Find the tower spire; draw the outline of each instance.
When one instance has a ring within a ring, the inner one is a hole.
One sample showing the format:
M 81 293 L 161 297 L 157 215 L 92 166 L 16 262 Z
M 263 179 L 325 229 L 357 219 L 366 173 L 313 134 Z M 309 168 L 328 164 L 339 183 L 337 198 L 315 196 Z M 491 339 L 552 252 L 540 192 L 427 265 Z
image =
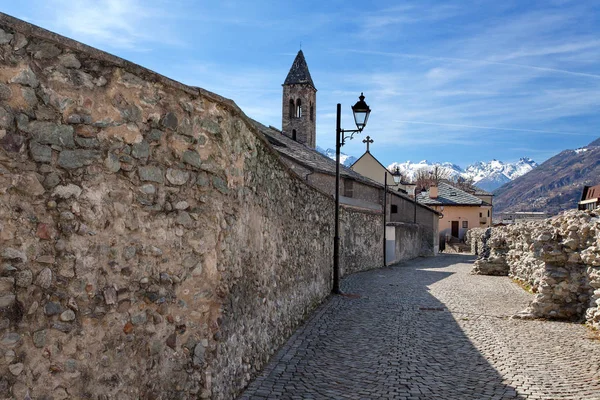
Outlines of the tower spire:
M 299 84 L 309 84 L 312 88 L 316 89 L 312 79 L 302 50 L 300 49 L 284 82 L 284 85 Z

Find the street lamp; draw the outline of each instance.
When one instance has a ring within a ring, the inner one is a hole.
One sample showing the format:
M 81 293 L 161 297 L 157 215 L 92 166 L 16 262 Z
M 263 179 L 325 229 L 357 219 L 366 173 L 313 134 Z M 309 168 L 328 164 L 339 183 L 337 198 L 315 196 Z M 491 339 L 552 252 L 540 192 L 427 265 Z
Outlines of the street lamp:
M 333 285 L 332 290 L 332 294 L 341 294 L 340 286 L 339 249 L 339 220 L 340 198 L 340 192 L 339 188 L 340 182 L 340 152 L 341 148 L 345 143 L 346 138 L 351 140 L 355 133 L 360 133 L 366 125 L 371 111 L 369 107 L 365 102 L 362 91 L 359 100 L 352 108 L 352 109 L 357 130 L 343 130 L 341 127 L 341 104 L 337 103 L 336 128 L 336 173 L 335 196 L 335 222 L 334 245 Z M 349 136 L 345 136 L 348 132 Z

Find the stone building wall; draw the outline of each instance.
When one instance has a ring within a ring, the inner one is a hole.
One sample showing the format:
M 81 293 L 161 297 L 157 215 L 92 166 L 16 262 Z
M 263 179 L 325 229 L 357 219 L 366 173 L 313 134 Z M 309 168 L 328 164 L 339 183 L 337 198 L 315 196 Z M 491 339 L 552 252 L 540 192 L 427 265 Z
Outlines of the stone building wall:
M 0 394 L 15 398 L 168 399 L 233 398 L 305 315 L 328 294 L 331 286 L 333 203 L 331 197 L 309 186 L 288 169 L 234 103 L 201 89 L 185 86 L 136 65 L 0 13 Z M 352 254 L 343 256 L 347 272 L 380 265 L 378 234 L 365 236 L 368 228 L 380 224 L 381 215 L 345 211 L 342 224 L 344 247 L 352 243 Z
M 295 84 L 287 85 L 283 84 L 282 111 L 282 133 L 286 136 L 293 139 L 293 131 L 296 130 L 296 141 L 305 144 L 309 147 L 314 149 L 316 146 L 316 89 L 309 84 Z M 294 104 L 294 108 L 296 108 L 297 101 L 301 100 L 302 116 L 296 116 L 297 109 L 290 110 L 290 99 Z
M 522 313 L 522 317 L 537 317 L 563 319 L 584 319 L 593 327 L 600 327 L 600 242 L 600 213 L 596 211 L 581 211 L 573 210 L 551 219 L 519 223 L 497 228 L 491 228 L 491 232 L 481 229 L 472 231 L 470 238 L 472 244 L 476 242 L 487 251 L 481 252 L 473 270 L 477 273 L 487 273 L 491 270 L 498 270 L 493 265 L 505 264 L 505 273 L 529 287 L 536 295 L 534 300 L 527 310 Z

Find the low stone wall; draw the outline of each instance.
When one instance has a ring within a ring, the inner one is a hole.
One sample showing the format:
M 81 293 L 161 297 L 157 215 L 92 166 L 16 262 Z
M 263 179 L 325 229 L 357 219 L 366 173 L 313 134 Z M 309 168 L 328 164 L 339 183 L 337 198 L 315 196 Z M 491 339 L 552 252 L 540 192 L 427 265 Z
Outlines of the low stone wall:
M 506 260 L 506 255 L 508 251 L 508 245 L 504 231 L 488 228 L 477 228 L 470 231 L 466 239 L 470 240 L 472 252 L 479 256 L 474 265 L 473 274 L 505 276 L 509 274 L 509 266 Z
M 27 398 L 154 399 L 233 398 L 311 309 L 328 296 L 331 286 L 334 199 L 309 186 L 288 169 L 234 103 L 209 92 L 177 83 L 136 65 L 20 21 L 0 13 L 0 397 Z M 342 268 L 350 272 L 381 265 L 381 237 L 367 231 L 382 224 L 380 215 L 345 211 L 342 224 L 343 252 L 351 247 L 352 254 L 343 256 Z
M 472 230 L 470 237 L 471 245 L 484 248 L 475 264 L 474 273 L 485 273 L 501 271 L 529 287 L 536 295 L 532 303 L 522 316 L 577 320 L 584 318 L 591 326 L 600 327 L 600 239 L 600 212 L 596 211 L 583 211 L 573 210 L 551 219 L 521 223 L 487 230 L 480 229 Z
M 434 235 L 428 227 L 411 223 L 392 222 L 387 224 L 388 227 L 393 227 L 395 232 L 394 252 L 395 258 L 392 260 L 388 260 L 388 264 L 400 262 L 422 256 L 435 256 L 433 240 Z

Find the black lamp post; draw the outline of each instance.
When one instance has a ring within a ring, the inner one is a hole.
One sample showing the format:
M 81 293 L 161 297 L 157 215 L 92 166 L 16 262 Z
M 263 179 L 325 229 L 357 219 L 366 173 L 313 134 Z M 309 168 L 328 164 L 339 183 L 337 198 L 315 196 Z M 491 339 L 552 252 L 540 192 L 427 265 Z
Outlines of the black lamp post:
M 339 189 L 340 183 L 340 152 L 341 148 L 345 143 L 345 139 L 352 139 L 355 133 L 361 132 L 365 127 L 371 111 L 369 107 L 365 102 L 363 93 L 360 94 L 359 100 L 352 108 L 357 130 L 343 130 L 341 127 L 341 104 L 337 103 L 336 128 L 336 174 L 335 197 L 335 223 L 334 246 L 333 284 L 332 291 L 333 294 L 341 294 L 340 285 L 339 250 L 339 223 L 340 193 Z M 348 132 L 349 136 L 345 136 Z

